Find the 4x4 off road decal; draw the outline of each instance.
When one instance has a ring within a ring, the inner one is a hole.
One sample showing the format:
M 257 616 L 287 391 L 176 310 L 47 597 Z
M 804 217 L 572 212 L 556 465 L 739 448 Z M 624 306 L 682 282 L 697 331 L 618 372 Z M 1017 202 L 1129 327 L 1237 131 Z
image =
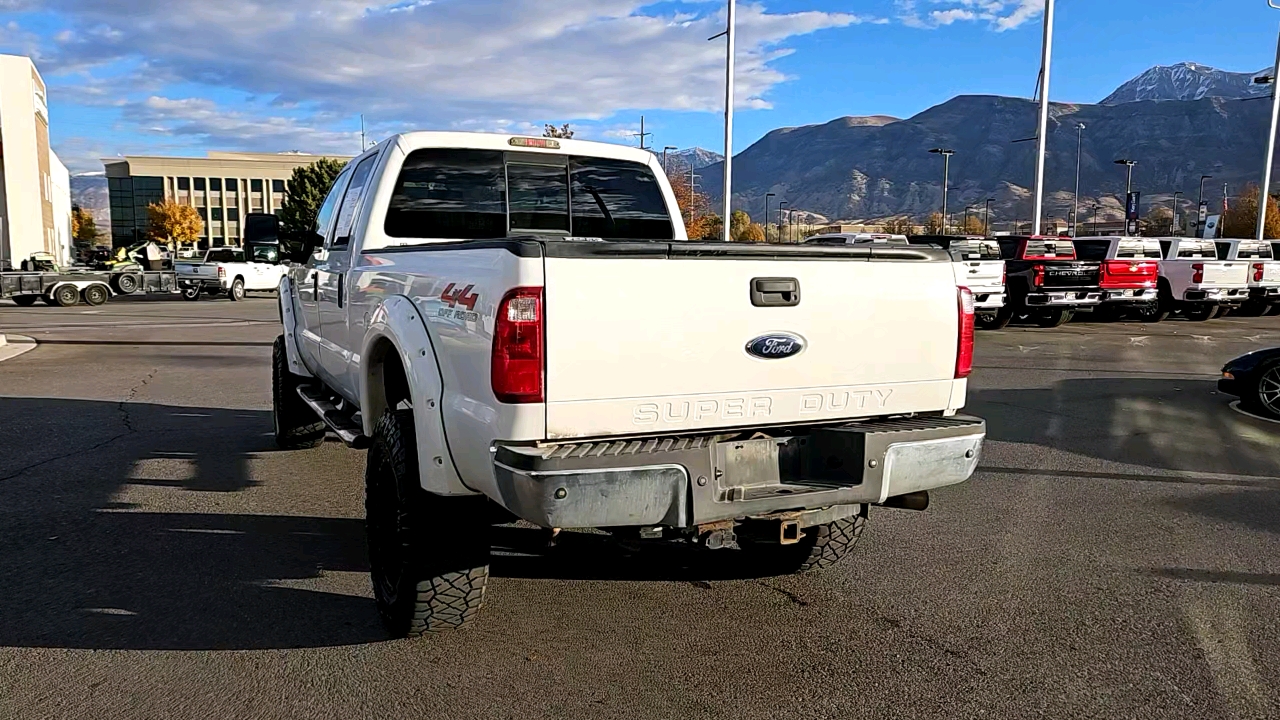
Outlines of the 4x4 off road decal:
M 438 317 L 450 317 L 466 321 L 479 322 L 479 313 L 474 312 L 474 308 L 479 299 L 479 295 L 472 292 L 475 284 L 470 284 L 460 289 L 456 289 L 457 284 L 452 282 L 445 287 L 440 296 L 441 303 L 446 306 L 439 309 Z

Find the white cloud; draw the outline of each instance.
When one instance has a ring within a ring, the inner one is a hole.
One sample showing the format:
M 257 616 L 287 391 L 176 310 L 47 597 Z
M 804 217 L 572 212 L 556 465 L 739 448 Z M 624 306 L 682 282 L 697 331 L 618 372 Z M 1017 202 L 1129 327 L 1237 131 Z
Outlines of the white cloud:
M 951 25 L 957 22 L 982 22 L 998 32 L 1014 29 L 1042 15 L 1044 0 L 897 0 L 898 18 L 905 26 L 928 29 Z M 922 4 L 939 9 L 928 10 L 921 8 Z
M 297 141 L 335 142 L 337 136 L 304 129 L 364 113 L 375 126 L 455 127 L 462 122 L 486 128 L 550 121 L 598 121 L 625 110 L 716 111 L 723 103 L 723 43 L 706 41 L 724 27 L 720 4 L 694 3 L 703 12 L 651 15 L 652 0 L 125 0 L 0 0 L 0 6 L 35 8 L 54 13 L 65 25 L 43 44 L 42 69 L 79 103 L 120 105 L 124 120 L 152 132 L 219 141 L 240 139 L 238 146 L 288 139 L 290 130 L 304 132 Z M 785 43 L 803 34 L 883 19 L 836 12 L 770 13 L 759 3 L 739 7 L 736 105 L 746 108 L 769 108 L 768 91 L 789 79 L 774 63 L 791 52 Z M 248 94 L 259 102 L 228 112 L 204 101 L 165 96 L 218 95 L 217 90 Z

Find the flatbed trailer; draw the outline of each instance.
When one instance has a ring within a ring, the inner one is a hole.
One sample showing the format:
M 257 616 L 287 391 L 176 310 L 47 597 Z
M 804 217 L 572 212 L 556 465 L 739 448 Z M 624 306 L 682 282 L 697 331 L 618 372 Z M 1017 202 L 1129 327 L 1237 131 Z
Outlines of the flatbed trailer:
M 0 272 L 0 298 L 10 298 L 22 306 L 30 306 L 40 299 L 51 305 L 72 306 L 82 301 L 89 305 L 102 305 L 113 296 L 140 293 L 172 293 L 178 290 L 176 275 L 171 271 L 147 271 L 133 269 L 117 271 L 78 270 Z

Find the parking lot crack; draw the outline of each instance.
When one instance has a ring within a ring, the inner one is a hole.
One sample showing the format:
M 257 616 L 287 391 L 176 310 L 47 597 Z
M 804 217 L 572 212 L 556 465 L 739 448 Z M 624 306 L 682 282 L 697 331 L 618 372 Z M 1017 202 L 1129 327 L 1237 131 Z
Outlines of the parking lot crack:
M 134 401 L 141 389 L 148 385 L 158 372 L 159 368 L 153 368 L 141 381 L 133 386 L 128 392 L 125 398 L 120 401 L 117 408 L 120 414 L 122 423 L 129 433 L 137 432 L 132 423 L 132 418 L 128 408 L 128 404 Z

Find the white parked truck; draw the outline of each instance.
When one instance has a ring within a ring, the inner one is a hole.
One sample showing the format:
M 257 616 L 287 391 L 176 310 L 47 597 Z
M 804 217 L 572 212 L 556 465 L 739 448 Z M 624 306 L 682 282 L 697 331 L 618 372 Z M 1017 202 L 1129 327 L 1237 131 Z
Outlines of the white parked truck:
M 1240 306 L 1248 297 L 1248 261 L 1219 261 L 1217 248 L 1213 240 L 1193 238 L 1173 237 L 1159 239 L 1163 256 L 1160 262 L 1157 312 L 1145 319 L 1158 322 L 1174 312 L 1180 312 L 1188 319 L 1201 321 L 1213 318 L 1225 307 Z
M 542 528 L 600 528 L 623 536 L 737 549 L 782 572 L 825 567 L 853 548 L 872 505 L 923 510 L 932 489 L 966 481 L 977 466 L 986 424 L 962 413 L 972 358 L 973 296 L 957 285 L 948 253 L 923 247 L 782 245 L 688 242 L 674 195 L 655 156 L 648 151 L 583 141 L 462 133 L 411 133 L 392 137 L 347 164 L 318 213 L 318 229 L 280 289 L 283 330 L 272 353 L 275 437 L 282 448 L 314 447 L 330 429 L 353 447 L 367 447 L 366 500 L 369 559 L 377 606 L 390 633 L 414 635 L 461 626 L 476 616 L 487 580 L 492 503 Z
M 995 239 L 978 236 L 921 235 L 909 237 L 911 244 L 931 244 L 949 250 L 952 254 L 957 283 L 970 289 L 974 296 L 977 327 L 988 329 L 1003 329 L 1012 317 L 999 311 L 1006 305 L 1006 267 L 999 244 Z
M 1275 257 L 1271 241 L 1225 239 L 1216 241 L 1218 257 L 1223 260 L 1238 261 L 1247 264 L 1248 296 L 1237 312 L 1250 317 L 1273 313 L 1273 308 L 1280 306 L 1280 260 Z
M 265 244 L 249 245 L 245 248 L 226 246 L 210 248 L 201 260 L 192 262 L 179 260 L 174 265 L 179 287 L 184 298 L 197 301 L 203 294 L 215 295 L 224 293 L 233 301 L 244 300 L 247 291 L 275 291 L 288 271 L 287 265 L 282 264 L 278 244 Z

